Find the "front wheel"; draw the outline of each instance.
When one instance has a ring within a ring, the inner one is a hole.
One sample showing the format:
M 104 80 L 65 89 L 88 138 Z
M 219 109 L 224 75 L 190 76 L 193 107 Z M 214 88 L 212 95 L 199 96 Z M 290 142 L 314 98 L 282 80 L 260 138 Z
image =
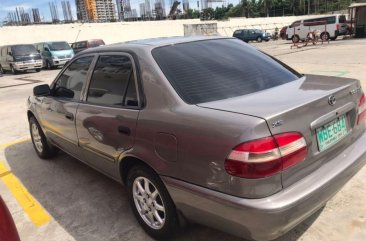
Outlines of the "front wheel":
M 175 234 L 178 229 L 179 225 L 176 208 L 167 191 L 163 183 L 155 172 L 145 166 L 137 165 L 130 170 L 127 177 L 128 198 L 135 216 L 142 227 L 149 235 L 156 239 L 169 239 Z
M 35 70 L 37 71 L 35 72 L 40 72 L 42 70 L 39 68 Z
M 260 37 L 259 37 L 255 40 L 258 42 L 262 42 L 262 38 Z
M 292 42 L 294 43 L 298 43 L 300 40 L 299 36 L 298 35 L 294 35 L 292 38 Z
M 29 125 L 32 142 L 35 150 L 37 154 L 40 158 L 45 159 L 52 157 L 57 154 L 57 148 L 49 144 L 39 124 L 35 118 L 36 117 L 30 117 L 29 121 Z

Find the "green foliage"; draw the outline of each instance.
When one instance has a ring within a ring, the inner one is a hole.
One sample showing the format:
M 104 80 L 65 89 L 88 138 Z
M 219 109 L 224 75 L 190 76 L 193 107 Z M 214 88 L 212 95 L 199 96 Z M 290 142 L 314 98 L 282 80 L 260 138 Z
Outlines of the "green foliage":
M 350 3 L 350 0 L 243 0 L 237 5 L 230 4 L 226 7 L 216 7 L 216 9 L 209 8 L 202 11 L 201 14 L 196 10 L 188 10 L 187 14 L 187 18 L 200 18 L 206 20 L 214 19 L 221 20 L 230 17 L 244 17 L 253 18 L 257 17 L 280 16 L 300 15 L 324 13 L 330 13 L 334 11 L 346 10 Z M 353 2 L 365 2 L 366 0 L 353 0 Z M 310 7 L 308 4 L 310 1 Z

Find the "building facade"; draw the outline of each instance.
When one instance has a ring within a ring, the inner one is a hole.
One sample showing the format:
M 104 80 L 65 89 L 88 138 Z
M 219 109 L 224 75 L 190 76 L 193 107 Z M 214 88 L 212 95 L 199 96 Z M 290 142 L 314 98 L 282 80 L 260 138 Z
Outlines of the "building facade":
M 116 18 L 115 5 L 113 0 L 75 0 L 77 12 L 77 16 L 78 20 L 84 21 L 97 22 L 103 22 L 114 21 Z

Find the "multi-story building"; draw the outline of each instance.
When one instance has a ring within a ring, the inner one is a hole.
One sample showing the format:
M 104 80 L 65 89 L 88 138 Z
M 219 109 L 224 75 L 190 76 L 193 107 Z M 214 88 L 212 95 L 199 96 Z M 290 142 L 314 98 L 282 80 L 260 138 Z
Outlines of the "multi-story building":
M 105 22 L 113 20 L 117 19 L 116 18 L 115 8 L 114 1 L 112 0 L 76 0 L 75 3 L 76 3 L 77 15 L 78 20 L 86 21 Z

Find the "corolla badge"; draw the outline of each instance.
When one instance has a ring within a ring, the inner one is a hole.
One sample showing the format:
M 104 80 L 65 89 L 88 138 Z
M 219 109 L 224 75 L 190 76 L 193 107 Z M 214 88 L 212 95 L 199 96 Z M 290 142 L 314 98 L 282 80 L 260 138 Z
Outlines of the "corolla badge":
M 329 105 L 334 105 L 336 103 L 336 99 L 334 95 L 330 95 L 332 96 L 329 96 L 328 101 Z

